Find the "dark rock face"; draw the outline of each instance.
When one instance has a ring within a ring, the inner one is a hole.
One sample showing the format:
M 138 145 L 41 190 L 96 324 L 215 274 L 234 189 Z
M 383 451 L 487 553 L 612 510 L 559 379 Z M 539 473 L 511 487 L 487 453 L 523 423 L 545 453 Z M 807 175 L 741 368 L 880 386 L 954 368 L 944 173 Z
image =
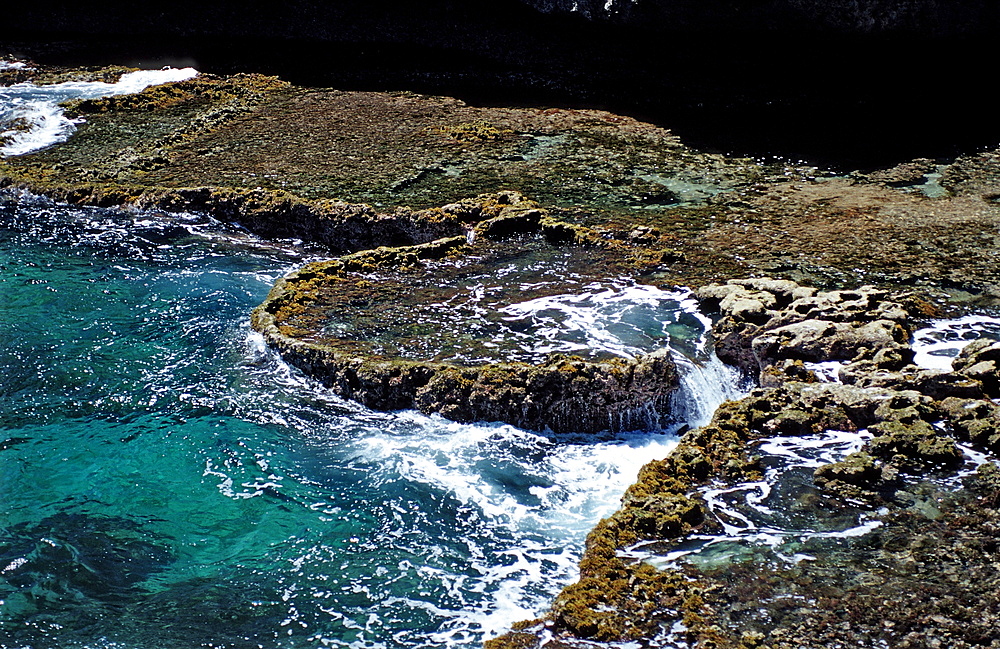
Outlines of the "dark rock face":
M 903 2 L 896 0 L 872 0 L 865 2 L 850 0 L 835 0 L 823 2 L 812 0 L 774 0 L 759 2 L 738 0 L 521 0 L 542 11 L 556 13 L 576 13 L 594 21 L 636 25 L 651 25 L 658 29 L 673 30 L 711 25 L 718 29 L 739 31 L 768 29 L 773 30 L 803 29 L 852 33 L 887 32 L 915 32 L 948 34 L 978 31 L 978 25 L 996 19 L 997 13 L 993 5 L 975 0 L 952 2 L 930 0 Z

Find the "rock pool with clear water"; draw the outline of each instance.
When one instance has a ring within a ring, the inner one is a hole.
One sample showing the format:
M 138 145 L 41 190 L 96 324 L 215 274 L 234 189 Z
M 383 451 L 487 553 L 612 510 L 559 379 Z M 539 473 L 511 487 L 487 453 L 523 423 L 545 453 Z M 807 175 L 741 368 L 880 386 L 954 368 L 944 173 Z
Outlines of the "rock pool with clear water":
M 249 329 L 249 314 L 276 278 L 308 260 L 309 253 L 291 244 L 266 242 L 203 217 L 70 208 L 23 196 L 0 201 L 0 606 L 0 646 L 13 648 L 326 647 L 467 647 L 543 611 L 561 587 L 573 580 L 585 535 L 600 517 L 612 511 L 644 462 L 667 454 L 677 439 L 663 430 L 585 439 L 547 436 L 497 424 L 462 425 L 410 412 L 379 413 L 342 401 L 283 365 Z M 713 362 L 702 368 L 687 360 L 686 399 L 676 405 L 694 423 L 702 422 L 725 392 L 730 374 Z

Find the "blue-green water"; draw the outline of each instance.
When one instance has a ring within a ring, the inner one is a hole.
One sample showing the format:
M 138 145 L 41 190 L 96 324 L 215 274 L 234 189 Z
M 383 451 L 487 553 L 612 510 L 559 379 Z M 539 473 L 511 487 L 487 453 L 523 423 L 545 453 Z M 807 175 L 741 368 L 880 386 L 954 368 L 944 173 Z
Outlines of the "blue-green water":
M 572 580 L 585 533 L 610 510 L 643 462 L 667 453 L 675 439 L 655 432 L 592 441 L 558 440 L 503 425 L 461 425 L 411 412 L 373 413 L 334 397 L 281 364 L 249 330 L 249 314 L 277 277 L 306 259 L 296 246 L 265 243 L 202 217 L 120 213 L 53 206 L 37 199 L 0 199 L 0 647 L 465 647 L 501 632 L 513 621 L 538 615 L 561 587 Z

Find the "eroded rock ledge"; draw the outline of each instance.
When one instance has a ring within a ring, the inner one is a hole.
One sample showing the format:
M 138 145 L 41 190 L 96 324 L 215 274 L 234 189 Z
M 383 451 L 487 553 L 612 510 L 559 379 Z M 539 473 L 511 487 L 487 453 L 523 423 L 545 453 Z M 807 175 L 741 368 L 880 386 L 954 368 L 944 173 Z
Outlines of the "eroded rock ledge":
M 873 288 L 823 293 L 788 281 L 752 279 L 707 286 L 698 292 L 704 308 L 721 314 L 716 336 L 721 355 L 760 375 L 763 385 L 741 400 L 722 404 L 709 425 L 686 433 L 669 457 L 648 463 L 622 499 L 622 508 L 596 526 L 587 539 L 578 582 L 564 589 L 545 618 L 515 625 L 515 631 L 487 643 L 488 648 L 577 647 L 580 640 L 617 641 L 640 639 L 702 647 L 773 648 L 888 645 L 902 647 L 948 646 L 953 647 L 996 646 L 995 631 L 1000 612 L 995 565 L 1000 552 L 995 539 L 1000 527 L 1000 470 L 993 459 L 974 466 L 964 448 L 994 456 L 1000 452 L 1000 406 L 996 402 L 1000 343 L 985 341 L 966 347 L 950 371 L 923 370 L 913 365 L 908 340 L 914 316 L 927 306 L 910 296 L 892 296 Z M 724 523 L 706 501 L 705 488 L 726 489 L 740 483 L 762 480 L 768 467 L 759 450 L 762 441 L 820 434 L 827 430 L 870 432 L 860 450 L 840 461 L 821 465 L 782 503 L 793 516 L 810 517 L 821 530 L 826 521 L 845 516 L 868 520 L 867 533 L 828 540 L 803 538 L 797 559 L 781 561 L 763 551 L 704 561 L 673 560 L 654 568 L 636 548 L 665 555 L 700 535 L 722 534 Z M 841 360 L 840 382 L 822 382 L 810 362 Z
M 654 425 L 661 413 L 668 413 L 670 396 L 677 387 L 677 371 L 667 348 L 634 358 L 609 357 L 592 359 L 554 354 L 540 363 L 508 362 L 503 357 L 467 362 L 439 350 L 436 359 L 407 348 L 447 334 L 443 331 L 427 331 L 421 318 L 398 313 L 397 303 L 427 302 L 427 292 L 437 290 L 438 275 L 473 272 L 472 267 L 489 270 L 489 263 L 528 253 L 535 265 L 554 255 L 560 264 L 575 263 L 582 268 L 590 261 L 586 249 L 600 249 L 599 273 L 611 273 L 642 262 L 644 256 L 662 257 L 663 251 L 603 236 L 597 231 L 557 221 L 533 203 L 514 193 L 502 193 L 446 206 L 437 211 L 438 220 L 463 234 L 405 247 L 380 247 L 329 261 L 310 264 L 278 281 L 264 303 L 253 312 L 252 324 L 286 361 L 326 384 L 342 396 L 376 409 L 414 408 L 458 421 L 502 421 L 530 429 L 572 433 L 635 429 Z M 362 334 L 359 325 L 330 319 L 352 313 L 359 319 L 376 320 L 373 331 L 398 324 L 403 332 L 416 327 L 412 338 L 394 331 L 384 346 Z M 657 237 L 643 230 L 644 242 L 655 242 Z M 578 248 L 568 257 L 559 246 Z
M 0 159 L 0 187 L 22 188 L 76 204 L 204 210 L 224 220 L 237 220 L 262 235 L 316 240 L 337 252 L 414 244 L 449 235 L 443 230 L 421 238 L 407 235 L 409 213 L 435 214 L 435 207 L 487 192 L 514 189 L 539 200 L 560 220 L 597 229 L 651 230 L 676 253 L 651 281 L 695 287 L 726 278 L 767 274 L 830 289 L 864 283 L 941 292 L 959 305 L 999 305 L 1000 154 L 989 150 L 944 163 L 922 157 L 887 169 L 841 175 L 809 166 L 697 152 L 665 128 L 599 110 L 478 107 L 447 97 L 295 87 L 274 78 L 251 74 L 224 77 L 206 76 L 150 88 L 140 94 L 78 103 L 72 110 L 87 119 L 70 140 L 35 153 Z M 73 79 L 112 79 L 124 69 L 68 70 L 32 66 L 2 71 L 0 85 L 30 80 L 41 83 Z

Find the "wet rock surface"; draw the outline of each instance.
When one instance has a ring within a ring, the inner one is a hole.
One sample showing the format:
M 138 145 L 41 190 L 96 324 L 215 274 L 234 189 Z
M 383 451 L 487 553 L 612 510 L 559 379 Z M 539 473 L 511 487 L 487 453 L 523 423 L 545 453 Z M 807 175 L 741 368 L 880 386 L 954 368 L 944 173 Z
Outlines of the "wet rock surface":
M 628 358 L 605 355 L 592 358 L 520 350 L 504 337 L 523 335 L 502 327 L 502 307 L 514 301 L 577 289 L 618 268 L 628 268 L 630 247 L 613 253 L 602 248 L 598 269 L 586 250 L 574 253 L 546 241 L 547 232 L 555 231 L 561 244 L 568 225 L 556 222 L 534 203 L 507 192 L 445 207 L 440 214 L 452 217 L 457 227 L 466 226 L 469 234 L 402 248 L 383 247 L 349 255 L 337 260 L 310 264 L 279 281 L 263 305 L 254 312 L 253 325 L 285 360 L 333 388 L 340 395 L 379 409 L 414 408 L 458 421 L 504 421 L 524 428 L 562 432 L 593 432 L 653 427 L 669 410 L 670 394 L 677 389 L 677 371 L 668 349 Z M 504 276 L 502 285 L 486 285 L 490 299 L 480 299 L 489 275 Z M 527 270 L 525 282 L 518 282 L 518 269 Z
M 990 358 L 995 342 L 976 342 L 955 359 L 953 371 L 926 370 L 910 365 L 908 298 L 867 287 L 849 291 L 822 292 L 787 281 L 759 278 L 706 286 L 697 293 L 706 308 L 720 312 L 719 343 L 732 359 L 769 380 L 739 401 L 723 403 L 707 426 L 687 432 L 669 457 L 647 464 L 623 498 L 622 508 L 597 526 L 588 539 L 579 582 L 565 589 L 548 615 L 490 643 L 488 647 L 579 647 L 579 640 L 620 641 L 637 638 L 700 647 L 828 647 L 886 643 L 890 646 L 996 646 L 994 625 L 1000 608 L 993 594 L 979 591 L 979 579 L 991 584 L 997 555 L 997 463 L 999 406 L 983 395 L 984 384 L 963 371 Z M 777 463 L 833 434 L 852 441 L 845 454 L 777 471 Z M 788 326 L 820 322 L 829 337 L 819 351 L 812 337 L 791 335 L 774 342 Z M 850 383 L 823 381 L 806 363 L 837 359 Z M 782 532 L 772 517 L 779 502 L 794 532 Z M 718 499 L 748 489 L 746 504 Z M 871 322 L 888 335 L 859 335 Z M 769 456 L 765 448 L 787 449 Z
M 706 153 L 691 148 L 667 129 L 604 111 L 555 108 L 510 108 L 475 106 L 455 99 L 402 92 L 352 92 L 291 86 L 276 79 L 252 74 L 202 78 L 150 88 L 136 96 L 85 102 L 72 108 L 86 120 L 68 142 L 32 154 L 0 160 L 0 183 L 83 204 L 173 206 L 136 198 L 192 191 L 250 193 L 260 207 L 250 216 L 219 209 L 220 218 L 235 218 L 264 235 L 318 238 L 317 232 L 285 225 L 297 216 L 274 206 L 290 200 L 307 220 L 328 201 L 368 205 L 378 214 L 442 207 L 488 191 L 517 190 L 538 201 L 563 222 L 610 232 L 624 240 L 658 239 L 664 251 L 648 278 L 662 284 L 700 286 L 728 278 L 764 274 L 828 289 L 853 287 L 866 283 L 884 287 L 908 286 L 962 305 L 995 305 L 998 301 L 1000 205 L 994 199 L 1000 185 L 993 153 L 970 155 L 937 166 L 939 193 L 929 192 L 924 175 L 910 173 L 913 184 L 899 183 L 896 175 L 871 173 L 836 176 L 816 167 Z M 381 234 L 366 240 L 326 241 L 336 252 L 407 243 Z M 43 81 L 71 73 L 39 67 L 5 72 Z M 86 79 L 121 73 L 119 69 L 86 71 Z M 190 208 L 214 211 L 214 205 L 194 203 Z
M 733 280 L 723 285 L 709 285 L 698 290 L 697 295 L 708 311 L 718 311 L 722 316 L 713 331 L 719 358 L 756 375 L 767 373 L 782 361 L 821 361 L 878 359 L 877 364 L 904 355 L 909 334 L 906 310 L 899 303 L 888 301 L 888 292 L 868 286 L 855 290 L 820 292 L 800 286 L 790 280 L 759 279 Z
M 916 319 L 958 307 L 998 305 L 998 175 L 994 151 L 932 165 L 925 160 L 876 173 L 835 176 L 810 167 L 699 153 L 662 128 L 600 111 L 483 108 L 436 96 L 302 89 L 266 77 L 206 78 L 148 90 L 135 98 L 77 105 L 87 121 L 71 141 L 31 155 L 0 160 L 0 187 L 33 190 L 74 204 L 203 211 L 268 236 L 306 238 L 347 256 L 307 267 L 280 282 L 253 322 L 286 359 L 353 399 L 377 408 L 417 408 L 463 421 L 492 418 L 535 429 L 589 431 L 647 426 L 677 384 L 670 359 L 656 353 L 631 359 L 555 357 L 510 363 L 477 350 L 464 360 L 444 343 L 429 350 L 398 344 L 405 334 L 348 336 L 331 315 L 389 306 L 405 287 L 426 288 L 481 255 L 484 269 L 504 257 L 540 255 L 549 263 L 560 257 L 582 277 L 624 276 L 658 284 L 695 286 L 706 309 L 717 311 L 716 344 L 720 356 L 759 377 L 761 388 L 720 408 L 710 424 L 687 433 L 670 457 L 646 465 L 616 513 L 598 525 L 588 539 L 579 582 L 564 591 L 545 620 L 525 623 L 492 646 L 573 646 L 577 639 L 618 640 L 641 638 L 719 647 L 793 647 L 893 643 L 899 646 L 990 646 L 998 608 L 995 595 L 997 471 L 990 455 L 1000 448 L 995 342 L 967 346 L 949 371 L 916 367 L 908 343 Z M 659 551 L 728 529 L 710 489 L 763 480 L 770 470 L 758 450 L 770 440 L 802 440 L 833 430 L 859 434 L 843 457 L 800 469 L 792 507 L 809 521 L 867 521 L 864 535 L 808 538 L 788 566 L 751 550 L 749 559 L 654 566 L 635 557 L 636 546 Z M 509 188 L 527 191 L 539 204 L 509 192 L 472 200 L 466 196 Z M 832 361 L 841 383 L 826 382 L 818 365 Z M 429 332 L 413 332 L 410 341 L 427 341 Z

